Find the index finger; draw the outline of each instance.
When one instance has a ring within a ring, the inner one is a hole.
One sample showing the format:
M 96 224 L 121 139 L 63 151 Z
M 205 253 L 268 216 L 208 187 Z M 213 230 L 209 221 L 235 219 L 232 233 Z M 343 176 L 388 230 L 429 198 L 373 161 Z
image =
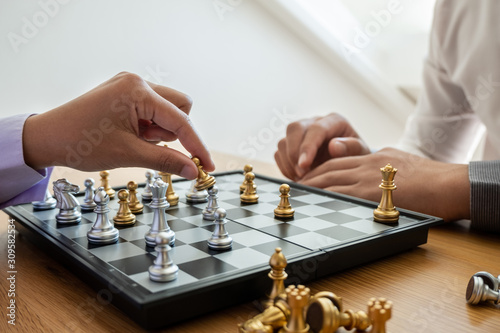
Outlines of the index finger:
M 185 113 L 189 115 L 190 113 L 193 102 L 191 98 L 187 95 L 181 92 L 171 88 L 161 85 L 156 84 L 148 81 L 145 82 L 159 95 L 173 104 L 178 108 Z
M 193 155 L 199 158 L 205 170 L 209 171 L 213 171 L 215 167 L 208 150 L 206 146 L 197 132 L 187 112 L 180 110 L 175 104 L 159 93 L 153 92 L 152 96 L 152 108 L 144 111 L 151 117 L 145 116 L 161 127 L 177 136 L 182 145 Z M 162 93 L 173 98 L 178 102 L 182 101 L 183 94 L 169 88 L 164 87 L 160 89 Z

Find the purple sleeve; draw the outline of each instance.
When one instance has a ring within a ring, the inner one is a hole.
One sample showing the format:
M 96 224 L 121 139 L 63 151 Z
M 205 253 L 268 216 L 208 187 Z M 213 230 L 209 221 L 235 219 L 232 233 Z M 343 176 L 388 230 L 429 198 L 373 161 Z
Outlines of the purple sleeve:
M 46 191 L 52 168 L 49 168 L 37 171 L 25 164 L 23 153 L 22 133 L 25 121 L 32 114 L 24 114 L 0 119 L 0 209 L 9 206 L 22 203 L 27 203 L 33 201 L 42 200 Z

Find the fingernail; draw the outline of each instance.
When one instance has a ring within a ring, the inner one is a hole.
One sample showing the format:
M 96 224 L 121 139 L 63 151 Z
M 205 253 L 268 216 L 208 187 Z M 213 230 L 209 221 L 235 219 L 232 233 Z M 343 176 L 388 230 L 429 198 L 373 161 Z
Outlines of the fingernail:
M 307 158 L 307 154 L 305 152 L 301 154 L 298 161 L 299 168 L 305 163 Z
M 344 143 L 339 141 L 335 141 L 334 145 L 335 149 L 334 149 L 337 156 L 335 157 L 342 157 L 346 156 L 347 152 L 347 148 L 345 144 Z
M 180 173 L 180 176 L 184 178 L 189 179 L 191 180 L 196 178 L 198 174 L 197 172 L 198 171 L 193 168 L 189 166 L 185 165 L 182 169 Z

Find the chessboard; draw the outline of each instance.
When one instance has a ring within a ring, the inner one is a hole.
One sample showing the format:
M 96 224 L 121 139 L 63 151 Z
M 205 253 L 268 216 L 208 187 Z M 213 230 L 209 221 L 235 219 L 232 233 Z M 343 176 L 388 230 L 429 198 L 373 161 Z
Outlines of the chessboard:
M 241 171 L 214 174 L 217 181 L 219 205 L 227 211 L 226 229 L 233 240 L 232 250 L 215 251 L 208 248 L 207 239 L 212 235 L 213 223 L 202 219 L 202 212 L 206 204 L 188 204 L 184 194 L 190 189 L 191 181 L 174 179 L 173 187 L 181 199 L 178 204 L 167 209 L 166 214 L 169 226 L 175 233 L 175 244 L 169 252 L 170 257 L 179 268 L 178 278 L 170 282 L 155 282 L 150 280 L 148 270 L 156 255 L 154 248 L 146 247 L 144 236 L 152 224 L 153 211 L 146 205 L 133 226 L 119 228 L 119 239 L 117 243 L 100 246 L 89 244 L 86 235 L 96 217 L 95 212 L 82 212 L 82 221 L 77 225 L 62 226 L 57 224 L 55 217 L 58 210 L 36 211 L 30 203 L 6 208 L 5 212 L 16 220 L 16 228 L 74 271 L 79 277 L 95 289 L 100 302 L 113 304 L 142 326 L 149 329 L 162 327 L 232 305 L 260 298 L 270 291 L 271 281 L 267 276 L 270 269 L 269 260 L 276 247 L 281 248 L 288 261 L 286 284 L 299 284 L 408 250 L 427 242 L 428 227 L 443 222 L 439 218 L 401 209 L 398 223 L 389 225 L 373 222 L 373 210 L 377 207 L 377 203 L 288 182 L 291 187 L 290 202 L 296 211 L 292 220 L 276 220 L 273 212 L 279 202 L 279 187 L 284 181 L 258 175 L 255 179 L 260 201 L 255 205 L 241 205 L 239 188 L 244 178 Z M 109 205 L 111 219 L 119 209 L 116 197 Z M 77 199 L 83 203 L 83 193 L 78 193 Z

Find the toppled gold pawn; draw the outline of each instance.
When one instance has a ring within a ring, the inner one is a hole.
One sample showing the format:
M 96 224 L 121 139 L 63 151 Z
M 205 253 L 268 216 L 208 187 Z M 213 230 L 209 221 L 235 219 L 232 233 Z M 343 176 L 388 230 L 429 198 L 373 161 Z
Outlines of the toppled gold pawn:
M 134 214 L 139 214 L 143 212 L 143 208 L 144 208 L 143 204 L 138 200 L 137 195 L 137 191 L 138 185 L 135 181 L 131 181 L 127 183 L 127 188 L 129 192 L 129 200 L 128 198 L 129 203 L 129 207 L 130 211 Z
M 198 157 L 192 157 L 192 161 L 194 162 L 198 169 L 198 173 L 197 182 L 195 186 L 196 190 L 200 191 L 205 190 L 209 188 L 214 186 L 216 182 L 215 178 L 204 171 L 200 161 Z
M 101 182 L 101 183 L 100 187 L 104 187 L 106 194 L 108 194 L 109 198 L 112 199 L 114 198 L 115 194 L 115 190 L 110 187 L 109 182 L 109 178 L 108 180 L 109 175 L 109 171 L 105 170 L 100 172 Z
M 113 218 L 115 225 L 122 226 L 127 226 L 135 224 L 136 218 L 134 214 L 130 210 L 128 202 L 129 194 L 127 190 L 123 189 L 118 191 L 119 209 L 115 217 Z
M 245 191 L 240 195 L 240 199 L 241 203 L 248 204 L 253 204 L 258 203 L 258 199 L 259 197 L 257 193 L 256 186 L 254 182 L 255 176 L 253 172 L 249 172 L 245 175 L 245 179 L 247 183 L 246 186 Z
M 289 201 L 289 197 L 290 187 L 288 184 L 282 184 L 279 189 L 280 193 L 280 202 L 278 206 L 274 211 L 274 214 L 276 218 L 288 219 L 293 218 L 294 214 L 294 210 L 291 205 Z

